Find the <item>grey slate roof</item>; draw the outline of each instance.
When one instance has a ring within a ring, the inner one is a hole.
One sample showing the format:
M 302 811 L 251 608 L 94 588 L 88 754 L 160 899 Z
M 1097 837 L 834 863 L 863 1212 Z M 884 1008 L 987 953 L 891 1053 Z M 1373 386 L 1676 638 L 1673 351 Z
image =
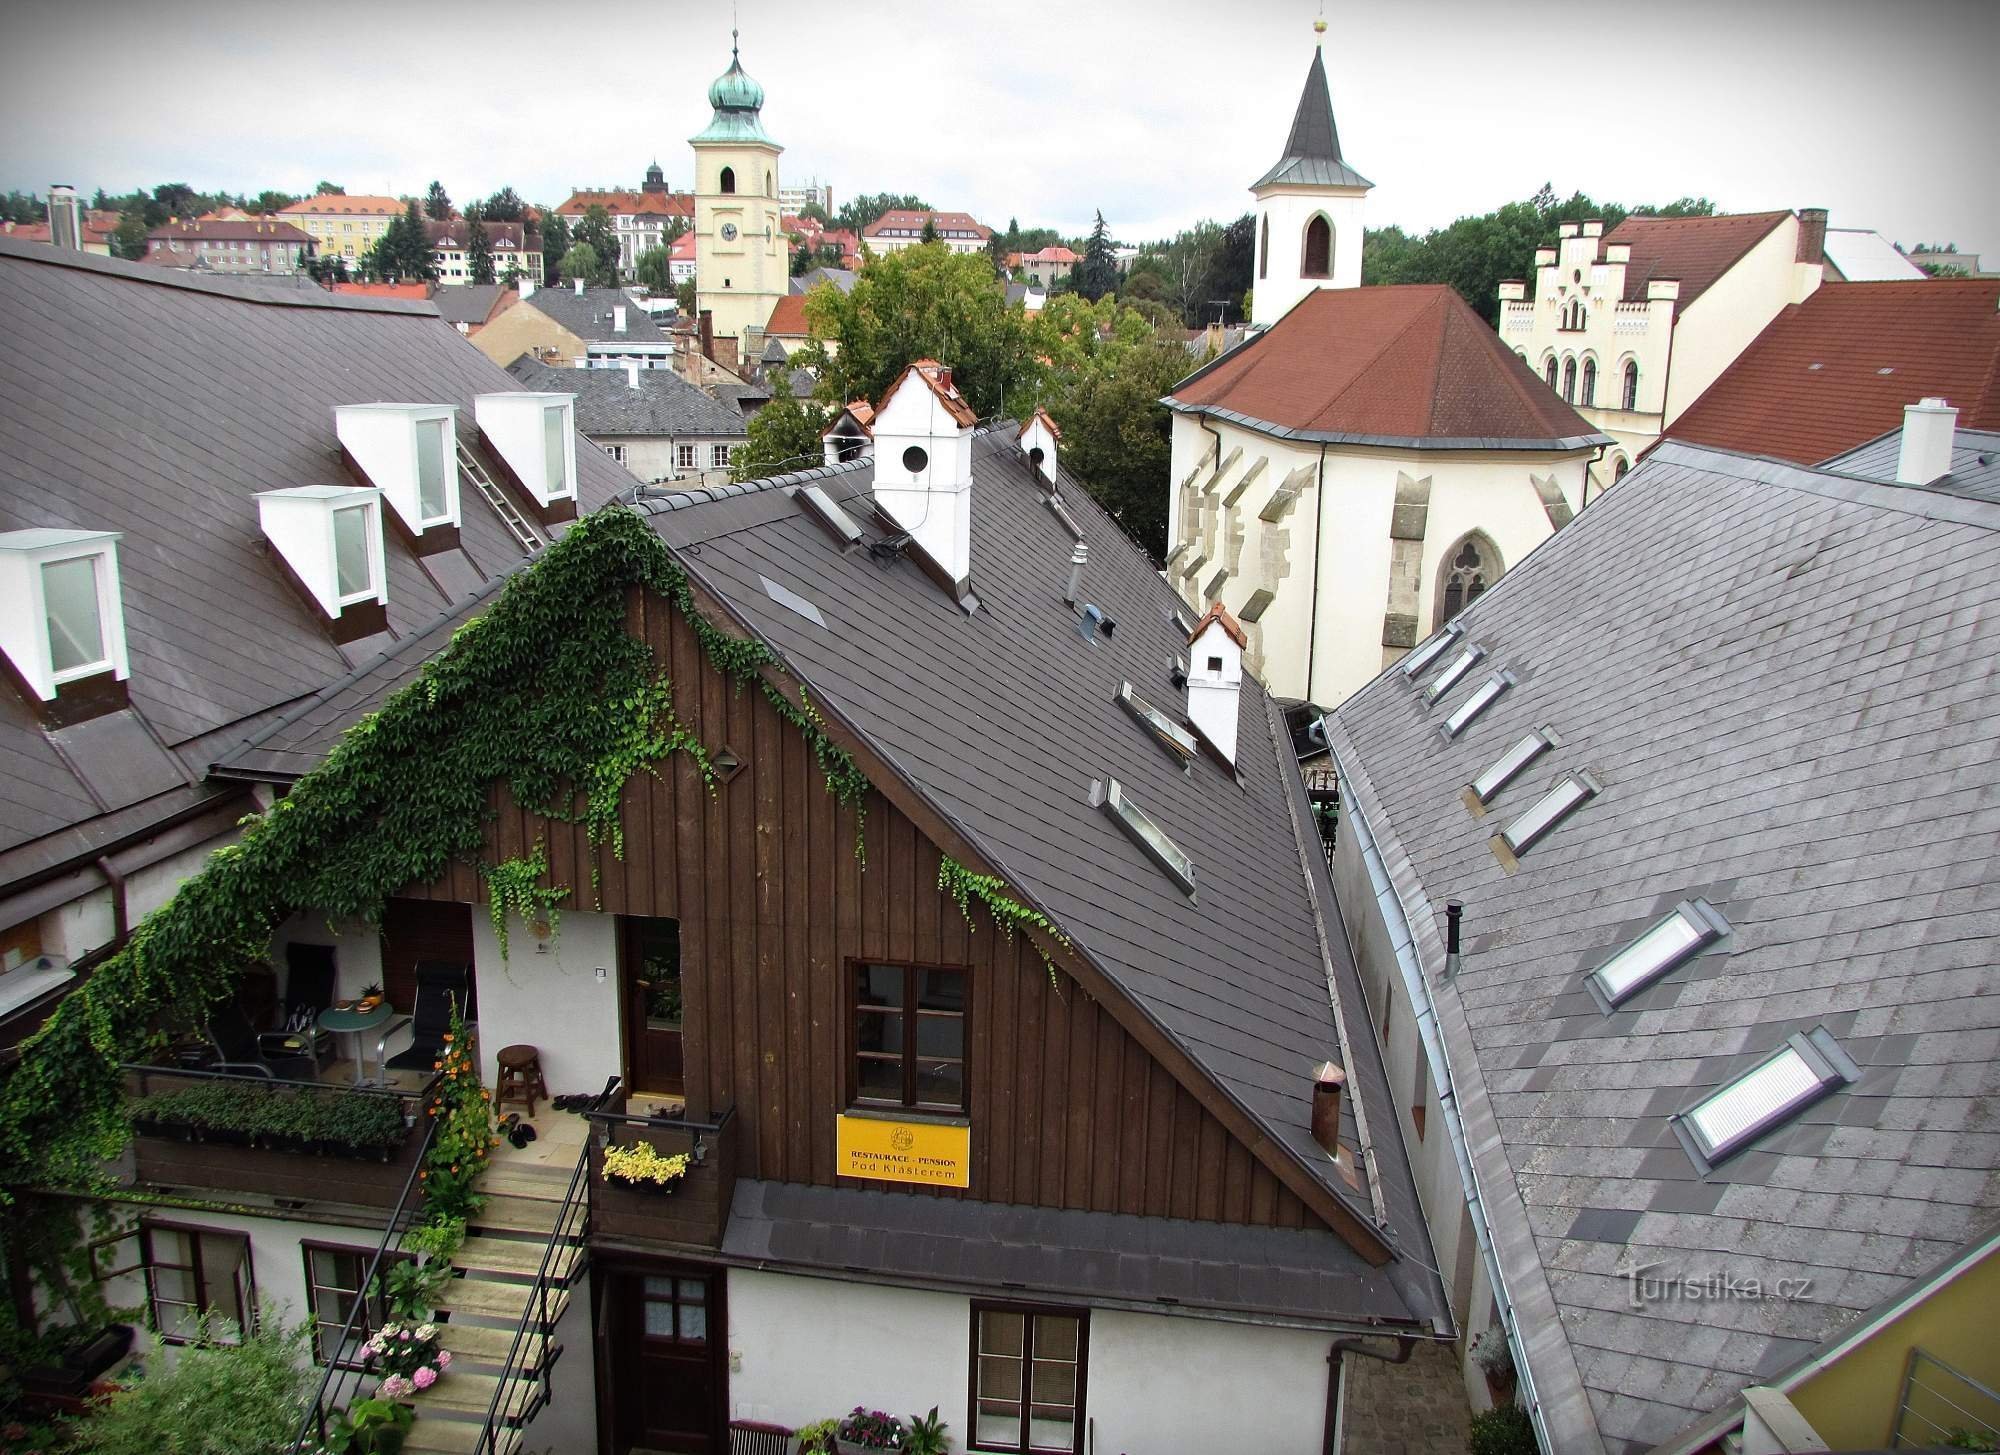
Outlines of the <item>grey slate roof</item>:
M 1920 488 L 2000 504 L 2000 432 L 1960 429 L 1955 434 L 1949 474 Z M 1902 434 L 1900 427 L 1856 448 L 1822 462 L 1820 469 L 1893 485 L 1896 479 Z
M 1060 599 L 1073 543 L 1028 472 L 1010 425 L 982 431 L 974 441 L 972 583 L 982 606 L 968 616 L 907 558 L 878 563 L 865 545 L 847 553 L 791 499 L 788 484 L 814 482 L 847 508 L 871 543 L 888 536 L 872 516 L 871 459 L 751 484 L 649 494 L 638 503 L 688 571 L 779 653 L 821 709 L 847 722 L 994 863 L 1263 1129 L 1274 1148 L 1386 1237 L 1398 1254 L 1382 1271 L 1400 1309 L 1383 1317 L 1420 1326 L 1449 1322 L 1382 1070 L 1281 715 L 1253 679 L 1243 685 L 1238 782 L 1205 756 L 1184 773 L 1114 700 L 1122 681 L 1166 712 L 1185 704 L 1168 674 L 1187 647 L 1176 600 L 1143 554 L 1075 481 L 1060 476 L 1063 498 L 1091 547 L 1084 594 L 1118 623 L 1112 637 L 1085 642 Z M 422 649 L 315 703 L 230 766 L 312 766 L 353 718 L 417 671 Z M 1347 1066 L 1346 1135 L 1361 1141 L 1357 1112 L 1370 1120 L 1368 1174 L 1357 1191 L 1336 1173 L 1310 1136 L 1310 1071 L 1326 1058 Z M 1191 902 L 1087 799 L 1092 778 L 1115 777 L 1196 863 L 1198 898 Z M 765 582 L 812 602 L 825 625 L 817 625 L 775 600 Z M 1358 1286 L 1360 1258 L 1342 1241 L 1344 1273 L 1326 1288 Z M 1328 1001 L 1331 982 L 1351 1033 L 1346 1040 Z M 1334 1305 L 1315 1315 L 1334 1322 L 1360 1311 Z
M 844 293 L 851 293 L 858 275 L 857 270 L 820 266 L 790 280 L 790 293 L 804 295 L 822 283 L 830 283 Z
M 431 302 L 446 323 L 477 325 L 486 323 L 498 298 L 511 290 L 499 284 L 442 285 L 434 290 Z
M 670 368 L 637 370 L 638 388 L 632 387 L 626 369 L 554 369 L 523 355 L 508 366 L 508 371 L 528 389 L 576 393 L 576 427 L 592 439 L 634 437 L 743 437 L 747 431 L 741 411 L 709 397 Z
M 580 295 L 567 286 L 538 289 L 521 305 L 533 308 L 587 343 L 666 344 L 671 339 L 640 306 L 620 288 L 586 288 Z M 627 325 L 623 333 L 617 332 L 615 308 L 624 307 Z
M 119 564 L 131 668 L 129 709 L 50 733 L 13 691 L 0 686 L 0 887 L 36 879 L 146 827 L 142 803 L 184 807 L 215 756 L 381 649 L 380 637 L 338 647 L 265 551 L 253 494 L 279 486 L 351 484 L 337 453 L 332 406 L 382 400 L 438 401 L 460 409 L 460 438 L 474 440 L 470 403 L 476 393 L 520 388 L 423 303 L 243 285 L 0 239 L 0 396 L 6 399 L 0 464 L 0 530 L 48 527 L 120 530 Z M 461 548 L 418 560 L 393 531 L 385 531 L 390 632 L 406 634 L 521 561 L 523 553 L 483 498 L 463 489 Z M 595 450 L 578 457 L 582 508 L 600 506 L 632 481 Z
M 1635 1451 L 1659 1442 L 1833 1333 L 1988 1224 L 2000 1208 L 2000 1003 L 1994 970 L 2000 915 L 2000 765 L 1991 730 L 2000 706 L 2000 506 L 1668 442 L 1465 611 L 1461 620 L 1488 660 L 1429 711 L 1399 672 L 1384 673 L 1328 719 L 1348 810 L 1366 821 L 1410 920 L 1475 1150 L 1509 1289 L 1538 1321 L 1546 1358 L 1530 1365 L 1559 1449 Z M 1667 1120 L 1799 1032 L 1823 1024 L 1859 1066 L 1861 1078 L 1702 1176 Z M 1581 977 L 1686 897 L 1701 895 L 1721 910 L 1733 934 L 1608 1015 L 1584 990 Z M 1811 1277 L 1808 1301 L 1662 1300 L 1632 1308 L 1627 1270 L 1653 1263 L 1652 1276 Z M 1604 789 L 1505 872 L 1486 842 L 1562 773 L 1588 768 Z M 1563 739 L 1476 819 L 1461 802 L 1463 787 L 1529 729 L 1552 724 Z M 1521 680 L 1454 742 L 1436 726 L 1494 668 Z M 1465 963 L 1453 979 L 1440 979 L 1444 900 L 1464 902 Z
M 1374 185 L 1344 162 L 1338 139 L 1321 49 L 1317 46 L 1282 157 L 1252 186 L 1252 191 L 1271 185 L 1300 185 L 1368 188 Z

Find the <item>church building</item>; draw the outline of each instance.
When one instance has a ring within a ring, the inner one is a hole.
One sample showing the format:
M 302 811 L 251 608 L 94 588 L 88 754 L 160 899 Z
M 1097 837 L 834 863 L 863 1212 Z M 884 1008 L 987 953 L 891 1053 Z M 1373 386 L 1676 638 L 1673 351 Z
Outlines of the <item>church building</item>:
M 731 67 L 708 88 L 713 115 L 708 127 L 689 140 L 695 152 L 696 308 L 711 312 L 716 337 L 738 339 L 740 357 L 752 357 L 746 333 L 761 329 L 789 285 L 789 248 L 782 226 L 777 159 L 783 148 L 765 132 L 760 118 L 764 89 L 742 69 L 734 43 Z
M 1167 576 L 1194 612 L 1223 605 L 1246 631 L 1245 664 L 1280 698 L 1336 705 L 1475 598 L 1582 506 L 1587 466 L 1611 441 L 1550 390 L 1448 285 L 1361 288 L 1363 209 L 1370 183 L 1342 157 L 1322 55 L 1316 49 L 1282 158 L 1253 185 L 1258 233 L 1251 338 L 1180 383 L 1165 402 L 1173 413 Z

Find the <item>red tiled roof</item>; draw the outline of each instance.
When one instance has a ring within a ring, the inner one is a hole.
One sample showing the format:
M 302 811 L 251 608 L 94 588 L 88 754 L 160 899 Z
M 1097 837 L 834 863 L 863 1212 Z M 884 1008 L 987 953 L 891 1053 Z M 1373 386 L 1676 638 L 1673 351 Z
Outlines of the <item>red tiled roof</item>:
M 649 193 L 634 191 L 610 190 L 606 191 L 576 191 L 554 210 L 565 216 L 584 216 L 592 205 L 603 206 L 610 215 L 649 215 L 690 217 L 694 216 L 694 200 L 691 193 Z
M 779 298 L 774 306 L 766 326 L 766 335 L 805 336 L 809 333 L 805 310 L 806 295 L 801 294 L 787 294 Z
M 936 360 L 926 358 L 913 361 L 889 387 L 873 410 L 877 416 L 885 409 L 903 383 L 914 374 L 929 388 L 953 419 L 963 427 L 970 428 L 977 424 L 977 415 L 956 388 L 950 369 Z
M 1017 439 L 1024 437 L 1039 419 L 1052 438 L 1060 442 L 1062 432 L 1043 406 L 1038 406 L 1022 425 L 1017 435 Z
M 673 243 L 670 249 L 670 260 L 695 261 L 697 257 L 697 234 L 691 229 L 682 233 Z
M 281 209 L 284 214 L 370 215 L 400 214 L 406 210 L 406 204 L 399 199 L 381 196 L 325 194 L 304 198 Z
M 927 220 L 932 221 L 940 233 L 950 230 L 969 230 L 982 239 L 989 239 L 992 235 L 990 230 L 964 212 L 893 210 L 881 215 L 862 229 L 864 237 L 877 237 L 890 230 L 921 231 Z
M 1670 438 L 1812 464 L 1828 459 L 1901 425 L 1904 407 L 1925 397 L 1941 397 L 1958 408 L 1961 427 L 2000 430 L 2000 280 L 1927 280 L 1824 284 L 1803 303 L 1785 308 L 1732 364 L 1665 432 Z
M 1793 214 L 1786 211 L 1682 218 L 1629 217 L 1603 239 L 1604 245 L 1627 244 L 1632 248 L 1625 274 L 1624 301 L 1643 301 L 1653 279 L 1674 279 L 1680 282 L 1676 316 L 1770 232 Z
M 837 428 L 842 417 L 851 417 L 867 436 L 872 437 L 872 425 L 875 413 L 873 406 L 864 399 L 849 402 L 822 433 L 822 437 L 829 435 Z
M 1050 263 L 1075 263 L 1081 260 L 1079 255 L 1065 245 L 1052 245 L 1031 253 L 1016 255 L 1025 263 L 1045 262 Z
M 1552 441 L 1594 436 L 1594 429 L 1566 404 L 1447 285 L 1401 285 L 1312 291 L 1270 329 L 1183 382 L 1171 397 L 1183 407 L 1224 409 L 1266 424 L 1317 434 L 1402 438 Z
M 171 222 L 147 231 L 148 240 L 207 239 L 233 241 L 278 241 L 310 244 L 313 240 L 309 234 L 290 223 L 271 219 L 250 218 L 244 220 L 188 221 Z

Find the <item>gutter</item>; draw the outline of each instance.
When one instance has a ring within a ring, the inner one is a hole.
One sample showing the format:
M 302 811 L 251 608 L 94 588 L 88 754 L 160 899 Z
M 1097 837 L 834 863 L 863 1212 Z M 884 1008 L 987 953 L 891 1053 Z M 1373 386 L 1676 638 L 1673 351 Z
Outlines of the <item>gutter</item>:
M 1329 444 L 1322 443 L 1320 452 L 1316 485 L 1317 490 L 1314 553 L 1314 566 L 1309 625 L 1308 662 L 1303 696 L 1310 702 L 1313 695 L 1321 564 L 1324 556 L 1325 460 Z
M 1293 428 L 1217 406 L 1186 404 L 1169 396 L 1161 401 L 1173 412 L 1219 417 L 1271 438 L 1294 443 L 1337 444 L 1424 451 L 1457 450 L 1497 452 L 1565 453 L 1614 444 L 1613 438 L 1598 431 L 1576 436 L 1529 438 L 1486 436 L 1415 436 L 1372 434 L 1348 431 Z
M 1526 1355 L 1525 1340 L 1504 1281 L 1466 1139 L 1448 1059 L 1409 922 L 1359 803 L 1343 794 L 1342 828 L 1353 832 L 1411 1004 L 1432 1079 L 1438 1090 L 1438 1109 L 1446 1127 L 1480 1256 L 1484 1262 L 1527 1409 L 1542 1450 L 1554 1450 Z M 1329 748 L 1341 783 L 1352 781 L 1346 762 L 1329 740 Z

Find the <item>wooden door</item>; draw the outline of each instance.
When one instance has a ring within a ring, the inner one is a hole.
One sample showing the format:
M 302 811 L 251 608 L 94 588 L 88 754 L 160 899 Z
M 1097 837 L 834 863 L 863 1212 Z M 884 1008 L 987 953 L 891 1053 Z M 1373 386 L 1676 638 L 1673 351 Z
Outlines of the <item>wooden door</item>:
M 727 1332 L 721 1271 L 660 1265 L 647 1270 L 613 1271 L 607 1279 L 613 1303 L 607 1322 L 614 1419 L 613 1455 L 639 1450 L 685 1455 L 719 1455 L 726 1449 L 727 1382 L 724 1363 Z
M 460 903 L 391 899 L 384 906 L 381 930 L 383 989 L 395 1010 L 407 1014 L 414 1008 L 416 963 L 431 959 L 468 967 L 467 1019 L 476 1019 L 476 977 L 470 973 L 474 964 L 471 906 Z
M 625 1081 L 631 1090 L 642 1093 L 680 1095 L 683 1090 L 682 1029 L 682 986 L 679 933 L 677 920 L 627 916 L 622 921 L 621 956 L 625 1035 Z

